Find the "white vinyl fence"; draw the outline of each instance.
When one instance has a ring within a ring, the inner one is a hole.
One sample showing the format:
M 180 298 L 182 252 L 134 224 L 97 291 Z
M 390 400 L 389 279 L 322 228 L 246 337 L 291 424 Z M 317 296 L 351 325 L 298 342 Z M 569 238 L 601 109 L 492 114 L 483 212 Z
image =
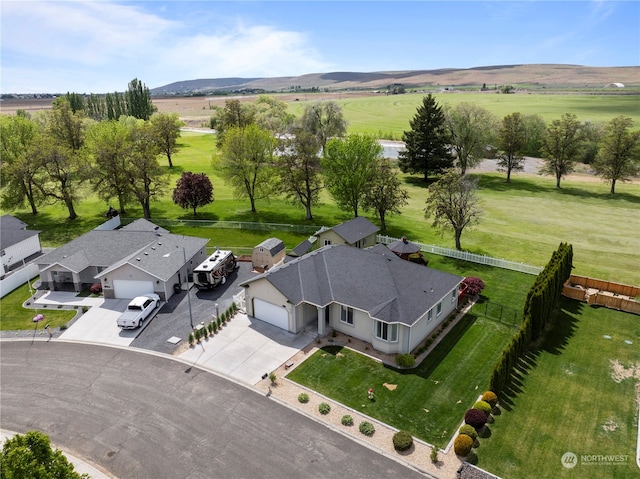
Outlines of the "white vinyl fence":
M 36 264 L 28 264 L 24 267 L 14 271 L 0 280 L 0 299 L 27 282 L 39 275 L 39 270 Z
M 526 264 L 495 258 L 484 255 L 480 255 L 458 250 L 431 245 L 424 244 L 412 241 L 415 244 L 419 246 L 422 252 L 431 253 L 476 263 L 483 264 L 516 271 L 528 274 L 537 275 L 541 272 L 543 268 Z M 387 245 L 400 239 L 378 234 L 377 239 L 378 243 Z

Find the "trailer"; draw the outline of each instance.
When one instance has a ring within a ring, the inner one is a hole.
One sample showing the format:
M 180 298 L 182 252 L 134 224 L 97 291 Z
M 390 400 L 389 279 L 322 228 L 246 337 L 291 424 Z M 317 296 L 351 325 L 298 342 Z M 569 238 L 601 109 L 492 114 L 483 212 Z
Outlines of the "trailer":
M 216 251 L 197 267 L 193 271 L 193 275 L 194 283 L 198 289 L 211 289 L 215 287 L 219 284 L 225 284 L 227 276 L 233 272 L 238 266 L 237 259 L 231 250 L 220 250 L 216 248 Z

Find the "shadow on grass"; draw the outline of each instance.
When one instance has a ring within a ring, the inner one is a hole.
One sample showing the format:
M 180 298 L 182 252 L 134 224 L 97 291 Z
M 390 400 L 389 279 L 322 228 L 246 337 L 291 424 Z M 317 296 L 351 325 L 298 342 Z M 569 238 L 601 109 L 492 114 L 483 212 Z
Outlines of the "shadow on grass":
M 548 330 L 539 345 L 517 360 L 509 382 L 501 395 L 500 404 L 505 410 L 511 411 L 516 397 L 524 391 L 524 381 L 529 372 L 536 367 L 538 359 L 543 352 L 555 355 L 560 355 L 566 347 L 569 341 L 574 336 L 579 321 L 576 317 L 584 307 L 583 303 L 562 297 L 560 303 L 560 308 L 553 313 L 554 319 L 552 328 Z

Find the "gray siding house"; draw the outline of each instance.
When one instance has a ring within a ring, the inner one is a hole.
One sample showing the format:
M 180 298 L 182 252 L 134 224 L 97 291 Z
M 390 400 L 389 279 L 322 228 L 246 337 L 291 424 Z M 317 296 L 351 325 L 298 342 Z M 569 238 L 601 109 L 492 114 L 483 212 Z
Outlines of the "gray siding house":
M 39 238 L 40 231 L 26 229 L 28 225 L 17 218 L 8 214 L 0 216 L 0 277 L 3 277 L 13 267 L 20 264 L 31 256 L 41 252 L 42 248 Z
M 142 294 L 157 293 L 164 301 L 174 294 L 174 285 L 185 283 L 185 273 L 190 272 L 206 258 L 206 245 L 208 239 L 174 235 L 146 220 L 138 220 L 118 230 L 93 230 L 41 257 L 37 261 L 42 282 L 51 290 L 74 290 L 78 292 L 97 282 L 102 284 L 104 297 L 108 299 L 132 298 Z
M 410 353 L 458 307 L 458 287 L 464 278 L 402 260 L 382 244 L 364 250 L 343 245 L 329 245 L 278 266 L 241 284 L 245 289 L 246 310 L 249 315 L 294 333 L 307 329 L 324 335 L 330 328 L 371 343 L 375 349 L 387 353 Z

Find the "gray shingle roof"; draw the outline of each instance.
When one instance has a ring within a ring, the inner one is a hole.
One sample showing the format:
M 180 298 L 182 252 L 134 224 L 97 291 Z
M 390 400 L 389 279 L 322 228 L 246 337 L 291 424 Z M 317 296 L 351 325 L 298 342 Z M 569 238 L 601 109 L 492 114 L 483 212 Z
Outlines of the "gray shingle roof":
M 257 277 L 245 282 L 241 286 L 248 285 L 260 279 L 266 279 L 295 305 L 305 302 L 322 307 L 335 302 L 368 312 L 372 317 L 389 323 L 398 322 L 411 325 L 421 317 L 462 281 L 462 277 L 446 273 L 400 259 L 385 246 L 379 245 L 363 250 L 342 245 L 329 245 L 316 250 L 306 255 L 274 268 Z
M 40 231 L 25 229 L 28 225 L 17 218 L 7 214 L 0 216 L 0 249 L 4 249 L 19 243 L 40 233 Z
M 352 244 L 370 235 L 378 232 L 379 228 L 365 217 L 357 217 L 340 224 L 332 228 L 334 232 L 344 239 L 347 243 Z
M 277 238 L 273 237 L 274 238 L 269 238 L 265 240 L 255 247 L 261 247 L 267 249 L 273 257 L 281 251 L 285 249 L 285 245 L 283 241 Z

